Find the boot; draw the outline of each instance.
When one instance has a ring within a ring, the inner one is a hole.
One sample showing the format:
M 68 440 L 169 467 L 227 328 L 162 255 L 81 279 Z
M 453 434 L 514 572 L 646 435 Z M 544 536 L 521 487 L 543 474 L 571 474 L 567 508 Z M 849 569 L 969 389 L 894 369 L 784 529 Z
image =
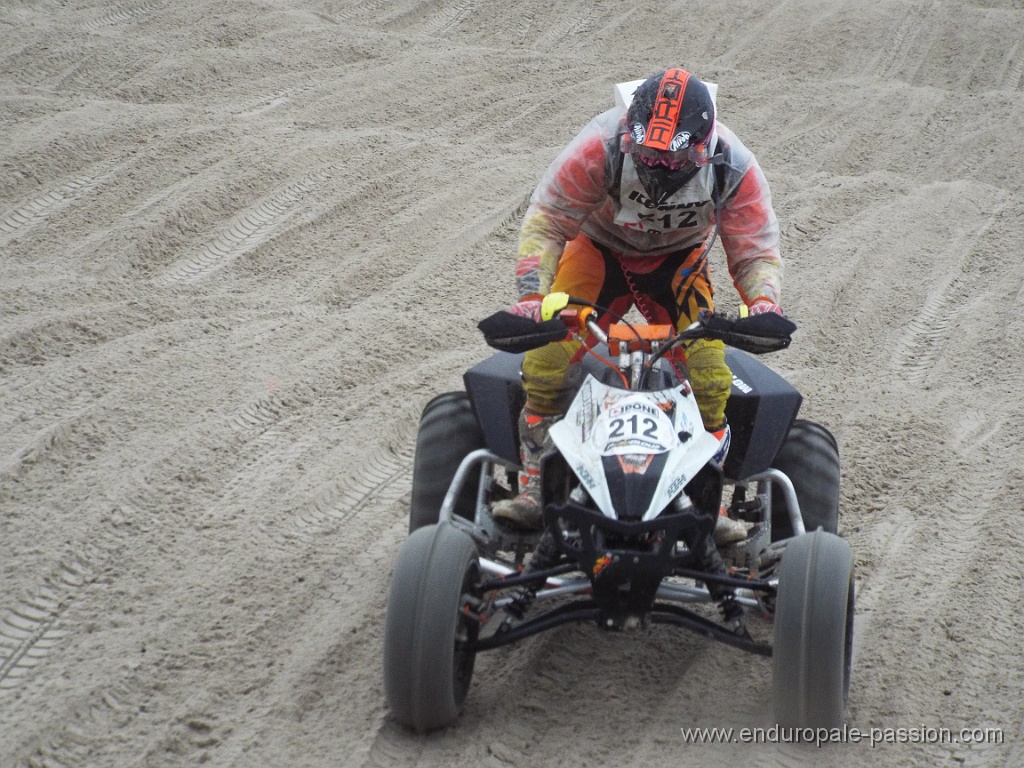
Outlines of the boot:
M 718 428 L 706 430 L 719 441 L 719 447 L 717 451 L 710 460 L 713 465 L 720 470 L 723 468 L 731 443 L 731 428 L 727 421 L 724 421 Z
M 519 420 L 520 448 L 521 468 L 518 477 L 519 493 L 514 499 L 497 501 L 492 507 L 492 514 L 497 520 L 511 524 L 515 527 L 527 529 L 540 529 L 542 519 L 540 465 L 542 454 L 552 446 L 548 433 L 549 428 L 561 418 L 560 416 L 544 416 L 528 412 L 524 407 Z
M 721 546 L 732 544 L 745 539 L 748 533 L 747 528 L 741 522 L 728 517 L 723 509 L 716 521 L 714 532 L 714 538 L 716 545 Z M 726 420 L 716 429 L 707 430 L 719 441 L 719 448 L 709 462 L 721 470 L 727 457 L 731 442 L 731 428 Z
M 713 535 L 715 544 L 720 547 L 736 543 L 745 540 L 748 534 L 748 529 L 742 522 L 728 517 L 723 507 L 723 509 L 717 518 Z

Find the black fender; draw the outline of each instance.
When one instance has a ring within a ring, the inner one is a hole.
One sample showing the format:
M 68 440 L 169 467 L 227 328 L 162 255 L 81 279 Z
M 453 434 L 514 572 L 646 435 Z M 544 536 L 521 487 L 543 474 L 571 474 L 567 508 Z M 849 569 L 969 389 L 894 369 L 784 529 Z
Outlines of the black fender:
M 726 408 L 726 415 L 732 430 L 732 442 L 723 470 L 727 478 L 740 480 L 768 469 L 782 445 L 802 403 L 802 394 L 782 377 L 755 357 L 739 350 L 726 348 L 726 362 L 733 375 L 731 392 Z
M 518 418 L 525 402 L 525 395 L 521 386 L 521 366 L 524 355 L 504 352 L 497 352 L 467 370 L 463 377 L 464 382 L 489 450 L 508 461 L 519 464 Z
M 734 375 L 726 412 L 732 431 L 731 448 L 723 469 L 727 478 L 740 480 L 769 468 L 796 417 L 802 402 L 801 393 L 781 376 L 750 354 L 731 348 L 726 348 L 726 362 Z M 525 401 L 520 372 L 523 354 L 497 352 L 474 366 L 464 374 L 464 382 L 474 408 L 489 450 L 508 461 L 518 463 L 518 417 Z M 596 375 L 608 369 L 588 355 L 584 360 L 585 368 Z

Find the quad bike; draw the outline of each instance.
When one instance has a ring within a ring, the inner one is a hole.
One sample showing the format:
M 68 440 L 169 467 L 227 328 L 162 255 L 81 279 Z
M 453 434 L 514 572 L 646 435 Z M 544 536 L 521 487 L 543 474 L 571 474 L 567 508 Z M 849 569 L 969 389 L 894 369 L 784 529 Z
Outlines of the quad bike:
M 795 418 L 803 398 L 787 381 L 750 356 L 787 347 L 796 325 L 776 313 L 734 319 L 707 313 L 680 334 L 669 326 L 616 323 L 603 332 L 593 306 L 559 293 L 545 301 L 546 322 L 538 323 L 499 312 L 479 324 L 489 344 L 501 350 L 465 373 L 466 391 L 443 394 L 426 404 L 415 451 L 409 535 L 397 553 L 385 618 L 384 681 L 389 711 L 401 723 L 423 733 L 456 721 L 468 690 L 477 653 L 501 647 L 570 622 L 590 622 L 605 630 L 626 630 L 653 624 L 673 624 L 747 652 L 772 657 L 774 717 L 782 726 L 835 728 L 842 724 L 850 680 L 854 615 L 853 554 L 838 535 L 839 459 L 836 441 L 824 426 Z M 549 430 L 555 449 L 546 454 L 541 467 L 543 531 L 512 530 L 493 518 L 491 504 L 516 493 L 521 352 L 574 333 L 594 346 L 586 357 L 588 373 L 564 418 Z M 704 427 L 686 375 L 681 345 L 698 337 L 724 340 L 734 383 L 727 408 L 733 442 L 723 466 L 712 461 L 720 444 Z M 719 549 L 712 534 L 720 513 L 746 523 L 747 539 Z M 749 630 L 758 623 L 763 639 Z

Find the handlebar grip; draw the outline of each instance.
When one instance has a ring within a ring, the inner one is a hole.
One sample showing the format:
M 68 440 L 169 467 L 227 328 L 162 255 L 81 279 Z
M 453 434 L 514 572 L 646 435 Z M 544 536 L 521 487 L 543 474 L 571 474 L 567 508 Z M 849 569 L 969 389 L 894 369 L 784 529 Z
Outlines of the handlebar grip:
M 561 292 L 557 292 L 549 294 L 543 298 L 541 306 L 541 319 L 546 321 L 552 319 L 568 306 L 570 298 L 568 294 Z

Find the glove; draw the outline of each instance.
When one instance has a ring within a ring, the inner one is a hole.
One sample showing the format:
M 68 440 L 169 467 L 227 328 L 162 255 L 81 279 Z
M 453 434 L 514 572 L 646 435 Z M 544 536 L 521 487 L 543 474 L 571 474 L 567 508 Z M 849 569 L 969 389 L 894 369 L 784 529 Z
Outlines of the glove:
M 784 316 L 784 312 L 780 306 L 769 299 L 764 297 L 760 297 L 753 301 L 749 307 L 749 315 L 753 316 L 766 313 L 771 312 Z
M 542 299 L 538 298 L 526 298 L 512 305 L 509 309 L 509 313 L 516 316 L 530 319 L 536 322 L 540 322 L 541 318 Z

